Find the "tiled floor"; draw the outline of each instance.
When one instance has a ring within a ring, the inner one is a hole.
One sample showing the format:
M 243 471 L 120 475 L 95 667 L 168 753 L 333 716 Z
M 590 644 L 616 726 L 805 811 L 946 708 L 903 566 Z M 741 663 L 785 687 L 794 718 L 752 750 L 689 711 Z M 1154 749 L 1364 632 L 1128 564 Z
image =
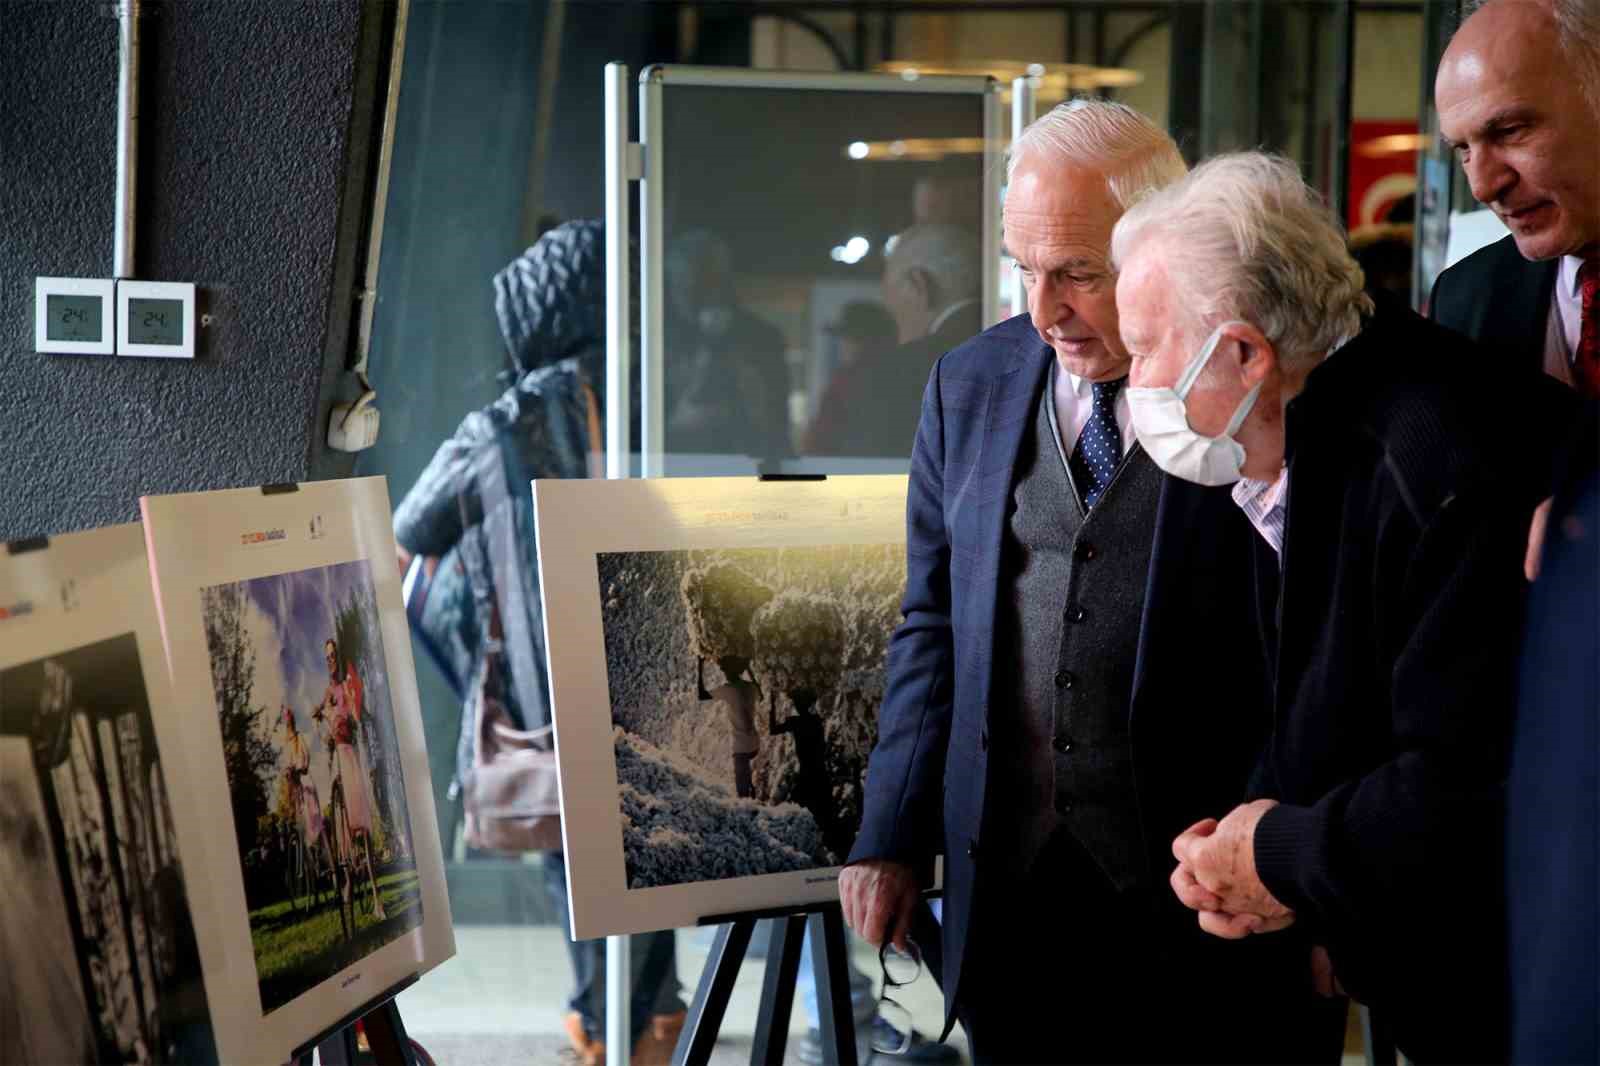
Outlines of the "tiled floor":
M 560 1028 L 565 1001 L 570 992 L 571 975 L 560 928 L 547 926 L 457 926 L 457 955 L 399 996 L 399 1008 L 409 1034 L 426 1048 L 441 1066 L 489 1066 L 554 1063 L 567 1042 Z M 742 967 L 722 1030 L 716 1063 L 748 1063 L 765 963 L 753 957 Z M 915 1026 L 924 1033 L 936 1033 L 942 1018 L 942 998 L 935 983 L 925 976 L 904 989 L 899 999 L 912 1013 Z M 705 930 L 684 930 L 677 933 L 678 965 L 686 1001 L 691 1000 L 706 960 L 709 938 Z M 856 964 L 875 977 L 878 966 L 875 951 L 858 943 L 854 949 Z M 807 1024 L 797 1004 L 790 1031 L 797 1039 Z M 965 1037 L 957 1028 L 950 1040 L 966 1054 Z
M 566 1042 L 560 1025 L 572 978 L 560 928 L 541 926 L 457 926 L 457 955 L 399 996 L 400 1012 L 410 1035 L 428 1049 L 439 1066 L 533 1066 L 559 1062 Z M 748 1064 L 764 969 L 762 959 L 750 958 L 742 968 L 724 1024 L 713 1066 Z M 942 998 L 935 983 L 925 976 L 902 990 L 901 998 L 922 1033 L 936 1033 L 942 1017 Z M 682 930 L 677 936 L 678 964 L 686 1001 L 690 1000 L 705 964 L 709 939 L 708 930 Z M 1363 1066 L 1360 1033 L 1352 1010 L 1352 1027 L 1343 1066 Z M 873 949 L 857 942 L 853 950 L 857 965 L 876 978 L 877 962 Z M 806 1026 L 797 1004 L 790 1031 L 797 1038 Z M 949 1041 L 966 1055 L 966 1039 L 958 1026 Z

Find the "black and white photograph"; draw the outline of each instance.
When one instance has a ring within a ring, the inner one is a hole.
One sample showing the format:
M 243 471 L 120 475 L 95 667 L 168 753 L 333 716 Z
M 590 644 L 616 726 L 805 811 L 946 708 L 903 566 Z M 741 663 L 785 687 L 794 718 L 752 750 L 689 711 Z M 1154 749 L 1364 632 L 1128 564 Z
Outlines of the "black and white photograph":
M 903 544 L 605 553 L 598 560 L 628 886 L 642 888 L 841 865 L 859 827 L 864 772 L 875 735 L 888 640 L 898 622 L 905 568 Z
M 164 762 L 157 746 L 136 637 L 129 633 L 0 670 L 0 883 L 5 886 L 0 915 L 0 1063 L 211 1062 L 217 1059 L 199 951 L 185 886 Z

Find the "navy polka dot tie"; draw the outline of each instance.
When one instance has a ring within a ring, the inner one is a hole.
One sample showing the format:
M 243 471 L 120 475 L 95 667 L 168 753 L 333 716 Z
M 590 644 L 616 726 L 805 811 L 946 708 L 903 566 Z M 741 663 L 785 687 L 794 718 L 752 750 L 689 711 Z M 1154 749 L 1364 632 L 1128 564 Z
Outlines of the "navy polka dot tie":
M 1069 462 L 1074 480 L 1086 507 L 1092 507 L 1109 483 L 1122 456 L 1122 440 L 1115 413 L 1116 398 L 1127 379 L 1123 377 L 1112 381 L 1092 383 L 1093 398 L 1091 416 L 1083 429 Z

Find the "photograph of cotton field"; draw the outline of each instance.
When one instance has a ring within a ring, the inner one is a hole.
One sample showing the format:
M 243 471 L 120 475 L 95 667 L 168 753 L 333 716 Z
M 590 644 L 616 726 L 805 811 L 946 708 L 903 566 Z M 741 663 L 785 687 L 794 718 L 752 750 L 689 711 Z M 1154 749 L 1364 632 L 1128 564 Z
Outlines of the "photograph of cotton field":
M 792 548 L 724 549 L 601 553 L 597 561 L 628 887 L 635 889 L 835 866 L 843 863 L 859 829 L 865 770 L 875 740 L 888 640 L 899 622 L 905 570 L 904 544 Z

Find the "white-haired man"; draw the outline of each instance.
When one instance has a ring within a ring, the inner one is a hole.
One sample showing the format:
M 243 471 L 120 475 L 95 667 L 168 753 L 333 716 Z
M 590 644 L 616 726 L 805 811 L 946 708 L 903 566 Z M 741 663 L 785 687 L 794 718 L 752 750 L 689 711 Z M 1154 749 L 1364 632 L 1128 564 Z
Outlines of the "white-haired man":
M 1528 472 L 1546 466 L 1574 396 L 1531 368 L 1505 367 L 1464 339 L 1396 306 L 1376 315 L 1338 226 L 1291 162 L 1256 152 L 1215 158 L 1126 213 L 1112 239 L 1122 337 L 1132 358 L 1129 395 L 1140 443 L 1168 473 L 1205 485 L 1227 485 L 1254 528 L 1260 625 L 1236 634 L 1241 651 L 1212 667 L 1233 669 L 1259 635 L 1273 674 L 1273 730 L 1252 801 L 1195 824 L 1174 840 L 1173 888 L 1206 930 L 1224 937 L 1302 928 L 1319 944 L 1319 981 L 1384 1010 L 1407 1057 L 1420 1062 L 1502 1061 L 1505 1022 L 1501 868 L 1503 792 L 1524 584 L 1520 567 L 1528 521 L 1546 478 Z
M 1495 211 L 1512 233 L 1439 275 L 1429 306 L 1436 320 L 1545 371 L 1591 397 L 1600 396 L 1600 0 L 1489 0 L 1465 21 L 1442 56 L 1434 88 L 1442 136 L 1454 146 L 1475 197 Z
M 973 338 L 937 362 L 926 388 L 909 478 L 906 619 L 892 640 L 878 742 L 869 762 L 863 825 L 839 886 L 847 920 L 871 942 L 905 944 L 923 882 L 937 854 L 945 855 L 942 933 L 922 923 L 921 949 L 940 952 L 948 1027 L 959 1014 L 978 1062 L 1306 1062 L 1338 1059 L 1341 1017 L 1313 996 L 1305 948 L 1293 959 L 1288 939 L 1231 945 L 1205 937 L 1165 887 L 1168 840 L 1214 806 L 1239 803 L 1266 734 L 1265 672 L 1246 663 L 1213 691 L 1195 692 L 1193 679 L 1235 658 L 1236 627 L 1251 621 L 1249 527 L 1226 494 L 1165 477 L 1133 441 L 1108 246 L 1114 222 L 1140 194 L 1180 178 L 1186 168 L 1171 138 L 1134 110 L 1111 102 L 1079 101 L 1060 106 L 1033 124 L 1013 146 L 1004 219 L 1006 244 L 1025 275 L 1030 311 Z M 1261 1009 L 1247 1027 L 1211 1024 L 1213 1001 L 1196 982 L 1246 996 Z
M 913 441 L 920 413 L 920 395 L 914 383 L 925 380 L 936 360 L 981 330 L 982 267 L 979 240 L 970 230 L 952 224 L 926 223 L 913 226 L 896 237 L 885 262 L 881 285 L 884 306 L 894 321 L 899 343 L 860 353 L 854 364 L 838 369 L 805 442 L 810 454 L 905 458 Z

